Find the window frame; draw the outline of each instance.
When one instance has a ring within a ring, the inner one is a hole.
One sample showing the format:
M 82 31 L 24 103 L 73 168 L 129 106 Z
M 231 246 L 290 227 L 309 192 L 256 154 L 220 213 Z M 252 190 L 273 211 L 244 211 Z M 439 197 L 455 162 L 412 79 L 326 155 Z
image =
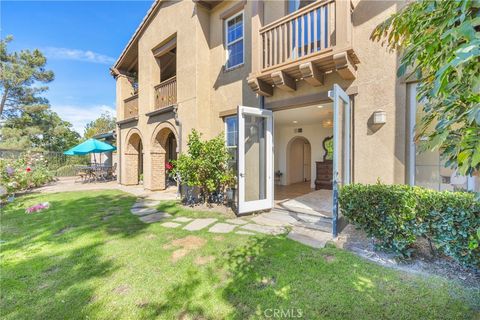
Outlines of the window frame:
M 408 184 L 412 186 L 416 186 L 417 181 L 416 176 L 417 148 L 414 140 L 415 138 L 416 116 L 417 108 L 419 103 L 417 100 L 417 90 L 418 82 L 411 82 L 406 84 L 407 94 L 407 100 L 406 98 L 407 106 L 407 154 L 406 179 Z M 466 176 L 467 180 L 466 184 L 467 190 L 465 191 L 475 191 L 475 184 L 476 182 L 474 176 L 468 175 L 470 176 Z
M 230 70 L 235 69 L 244 65 L 245 63 L 245 21 L 244 10 L 240 10 L 240 11 L 224 19 L 224 27 L 225 39 L 224 37 L 225 45 L 225 70 Z M 228 22 L 236 18 L 241 15 L 242 17 L 242 35 L 240 38 L 233 41 L 229 43 L 228 40 Z M 233 66 L 228 66 L 229 58 L 229 46 L 230 46 L 239 42 L 242 41 L 243 45 L 242 56 L 242 62 Z
M 228 150 L 235 150 L 236 156 L 235 161 L 234 159 L 235 165 L 235 172 L 238 168 L 238 142 L 239 144 L 238 137 L 238 129 L 239 131 L 238 124 L 238 118 L 236 114 L 235 115 L 227 116 L 223 118 L 224 123 L 224 127 L 225 145 Z M 228 127 L 228 119 L 234 119 L 236 123 L 236 136 L 235 145 L 232 145 L 234 146 L 228 144 L 228 132 L 229 134 Z M 232 161 L 228 160 L 230 161 L 228 162 L 234 162 Z

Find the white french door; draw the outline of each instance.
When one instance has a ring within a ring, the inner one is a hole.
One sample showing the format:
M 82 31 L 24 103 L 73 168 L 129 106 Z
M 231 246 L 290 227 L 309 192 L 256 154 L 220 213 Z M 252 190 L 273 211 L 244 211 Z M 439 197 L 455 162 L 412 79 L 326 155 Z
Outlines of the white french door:
M 329 91 L 329 96 L 333 103 L 334 118 L 333 135 L 333 206 L 332 219 L 333 229 L 332 231 L 334 236 L 337 236 L 338 230 L 339 214 L 338 197 L 339 189 L 342 185 L 351 184 L 351 107 L 350 98 L 346 92 L 338 85 L 334 83 L 333 90 Z
M 242 106 L 238 106 L 238 126 L 239 124 L 238 147 L 238 213 L 245 213 L 273 208 L 273 115 L 272 111 L 263 109 Z

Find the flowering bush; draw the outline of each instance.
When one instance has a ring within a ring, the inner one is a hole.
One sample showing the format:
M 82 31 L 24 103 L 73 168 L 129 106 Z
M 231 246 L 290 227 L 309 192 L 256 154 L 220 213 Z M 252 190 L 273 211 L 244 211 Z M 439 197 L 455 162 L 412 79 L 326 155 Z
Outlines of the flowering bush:
M 0 199 L 3 203 L 7 197 L 11 197 L 17 192 L 44 185 L 54 179 L 53 174 L 47 169 L 45 161 L 42 156 L 35 156 L 27 155 L 19 159 L 0 159 Z
M 29 214 L 41 211 L 49 208 L 50 207 L 49 202 L 43 202 L 45 203 L 40 203 L 36 205 L 30 207 L 25 210 L 26 213 Z

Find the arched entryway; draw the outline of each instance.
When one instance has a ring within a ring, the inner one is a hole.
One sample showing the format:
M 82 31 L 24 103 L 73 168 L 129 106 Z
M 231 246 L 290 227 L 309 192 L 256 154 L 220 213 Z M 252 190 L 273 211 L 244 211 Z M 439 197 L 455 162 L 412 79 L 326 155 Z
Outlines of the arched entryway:
M 310 143 L 306 138 L 302 137 L 294 137 L 288 143 L 286 152 L 287 152 L 286 158 L 287 160 L 287 184 L 292 184 L 302 182 L 311 181 L 311 147 Z
M 175 127 L 170 122 L 163 122 L 158 125 L 152 136 L 151 165 L 151 172 L 149 189 L 154 190 L 164 190 L 168 185 L 168 176 L 166 170 L 166 163 L 171 161 L 177 159 L 178 149 L 177 135 Z
M 143 174 L 143 146 L 142 139 L 138 131 L 139 130 L 133 130 L 127 135 L 126 142 L 126 149 L 124 155 L 124 162 L 125 170 L 123 175 L 122 184 L 129 185 L 137 185 L 141 179 L 140 179 Z

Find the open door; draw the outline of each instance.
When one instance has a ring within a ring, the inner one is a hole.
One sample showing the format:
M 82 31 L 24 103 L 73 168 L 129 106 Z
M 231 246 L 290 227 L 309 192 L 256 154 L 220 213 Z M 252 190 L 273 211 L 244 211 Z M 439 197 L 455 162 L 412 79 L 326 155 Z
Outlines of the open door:
M 334 125 L 333 130 L 333 200 L 333 213 L 332 211 L 333 236 L 336 237 L 338 233 L 340 215 L 338 201 L 339 188 L 343 185 L 349 184 L 351 181 L 351 123 L 351 108 L 350 99 L 346 92 L 338 85 L 334 83 L 333 90 L 329 91 L 329 98 L 333 100 L 333 109 L 334 113 L 333 118 Z
M 272 111 L 263 109 L 242 106 L 238 106 L 238 122 L 239 126 L 238 145 L 238 214 L 240 214 L 273 208 L 273 116 Z

